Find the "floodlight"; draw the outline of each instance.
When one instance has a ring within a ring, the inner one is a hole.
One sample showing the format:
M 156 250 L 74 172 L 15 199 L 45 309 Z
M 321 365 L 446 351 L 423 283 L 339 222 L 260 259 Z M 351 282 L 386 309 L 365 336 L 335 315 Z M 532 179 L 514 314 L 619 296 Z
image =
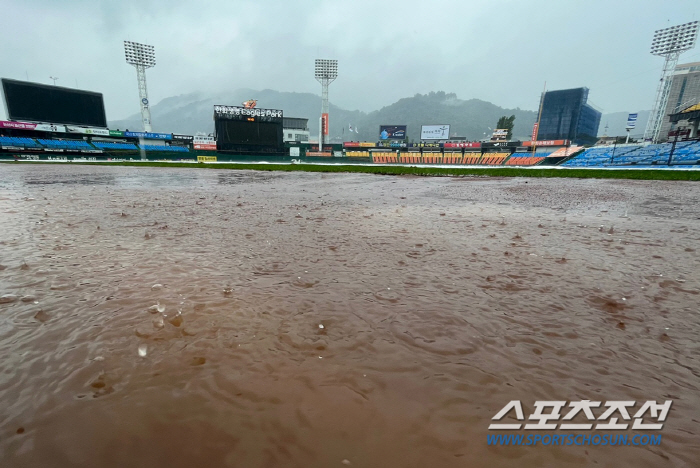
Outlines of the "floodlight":
M 665 58 L 661 77 L 657 89 L 655 104 L 652 109 L 644 136 L 645 140 L 650 140 L 655 143 L 658 141 L 661 128 L 665 117 L 664 112 L 667 105 L 671 82 L 671 78 L 675 70 L 680 54 L 694 47 L 698 36 L 699 21 L 691 22 L 655 31 L 650 51 L 652 55 L 660 56 Z
M 152 130 L 145 71 L 148 68 L 154 67 L 156 63 L 155 55 L 153 46 L 129 41 L 124 41 L 124 45 L 126 62 L 135 67 L 137 72 L 137 78 L 139 90 L 140 104 L 143 124 L 145 132 L 151 132 Z
M 316 59 L 314 70 L 315 70 L 314 77 L 322 84 L 322 112 L 319 130 L 319 151 L 321 151 L 324 140 L 324 136 L 329 134 L 328 123 L 329 125 L 329 112 L 328 89 L 329 84 L 337 78 L 338 74 L 338 60 L 320 59 Z

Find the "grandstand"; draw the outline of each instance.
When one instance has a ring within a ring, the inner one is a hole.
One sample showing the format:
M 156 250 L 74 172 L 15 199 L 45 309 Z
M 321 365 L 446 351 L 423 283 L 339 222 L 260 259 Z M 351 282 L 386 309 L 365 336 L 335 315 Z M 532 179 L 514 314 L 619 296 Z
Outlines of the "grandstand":
M 403 164 L 418 164 L 422 163 L 421 156 L 421 154 L 417 152 L 409 152 L 407 153 L 401 153 L 399 162 Z
M 136 144 L 129 143 L 107 142 L 100 141 L 96 141 L 92 143 L 96 147 L 105 150 L 129 150 L 136 151 L 139 149 Z
M 396 153 L 392 152 L 372 152 L 372 161 L 375 163 L 397 163 L 398 159 Z
M 4 147 L 17 148 L 42 148 L 42 146 L 31 138 L 21 137 L 0 136 L 0 146 Z
M 370 155 L 369 151 L 347 151 L 345 155 L 348 157 L 353 157 L 368 158 L 371 156 Z
M 481 153 L 479 152 L 466 152 L 463 159 L 463 164 L 468 165 L 474 165 L 479 164 L 479 162 L 481 158 Z
M 445 152 L 443 156 L 442 163 L 445 164 L 462 164 L 463 157 L 461 152 Z
M 480 165 L 502 165 L 505 160 L 510 156 L 510 153 L 498 152 L 500 153 L 485 153 L 482 157 L 480 161 Z
M 34 138 L 19 136 L 0 136 L 0 149 L 11 152 L 19 150 L 37 153 L 48 152 L 79 153 L 109 153 L 130 152 L 134 153 L 144 151 L 146 152 L 187 153 L 191 152 L 187 146 L 179 146 L 139 144 L 128 142 L 114 142 L 94 140 L 90 142 L 85 140 Z
M 189 149 L 187 147 L 177 146 L 152 145 L 145 145 L 145 144 L 140 147 L 147 151 L 158 151 L 181 152 L 189 152 Z
M 95 148 L 87 142 L 83 140 L 59 140 L 37 139 L 36 141 L 46 148 L 60 149 L 69 150 L 95 150 Z
M 700 163 L 700 141 L 683 141 L 676 143 L 671 143 L 640 145 L 626 145 L 597 147 L 589 148 L 562 164 L 566 167 L 596 167 L 619 166 L 666 166 L 670 160 L 672 166 L 683 165 L 692 165 Z

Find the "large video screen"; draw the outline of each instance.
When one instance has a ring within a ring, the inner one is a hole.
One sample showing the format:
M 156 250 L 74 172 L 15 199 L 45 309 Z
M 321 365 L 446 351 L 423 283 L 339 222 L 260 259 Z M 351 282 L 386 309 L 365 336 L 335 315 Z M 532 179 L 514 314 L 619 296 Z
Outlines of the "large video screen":
M 41 122 L 79 125 L 95 127 L 107 127 L 103 97 L 101 93 L 72 89 L 56 86 L 7 79 L 3 77 L 2 82 L 4 98 L 9 120 Z
M 217 144 L 219 150 L 241 150 L 246 149 L 255 150 L 256 148 L 266 147 L 269 149 L 281 150 L 283 144 L 282 123 L 272 122 L 225 120 L 216 120 L 215 125 Z
M 407 129 L 407 125 L 380 125 L 380 131 L 379 136 L 380 140 L 402 140 L 406 139 Z

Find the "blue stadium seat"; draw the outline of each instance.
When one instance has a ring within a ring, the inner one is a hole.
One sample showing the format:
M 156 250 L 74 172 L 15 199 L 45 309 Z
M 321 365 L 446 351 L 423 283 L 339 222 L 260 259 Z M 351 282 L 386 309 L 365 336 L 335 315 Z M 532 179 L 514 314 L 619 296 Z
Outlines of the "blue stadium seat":
M 594 167 L 617 166 L 654 167 L 667 166 L 673 145 L 669 143 L 658 144 L 638 145 L 610 147 L 611 146 L 590 148 L 562 165 L 569 167 Z M 700 141 L 677 143 L 673 154 L 672 165 L 682 164 L 689 165 L 700 163 Z
M 93 145 L 99 149 L 108 150 L 138 150 L 137 146 L 131 143 L 111 142 L 93 141 Z
M 147 151 L 158 151 L 181 152 L 189 152 L 189 149 L 186 147 L 175 146 L 153 145 L 142 145 L 142 148 Z
M 11 146 L 27 148 L 42 148 L 42 145 L 30 138 L 22 137 L 10 137 L 0 136 L 0 145 L 5 146 Z

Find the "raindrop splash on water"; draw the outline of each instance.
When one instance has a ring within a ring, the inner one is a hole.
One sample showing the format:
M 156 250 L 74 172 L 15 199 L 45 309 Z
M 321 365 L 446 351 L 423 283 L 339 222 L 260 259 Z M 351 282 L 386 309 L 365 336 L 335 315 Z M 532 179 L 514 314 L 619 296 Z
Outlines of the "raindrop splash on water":
M 183 323 L 183 319 L 182 315 L 180 311 L 179 310 L 176 314 L 171 317 L 165 317 L 170 324 L 176 327 L 180 327 Z
M 162 329 L 164 326 L 164 320 L 162 316 L 159 316 L 153 320 L 153 325 L 155 329 Z
M 7 294 L 0 296 L 0 303 L 10 303 L 15 302 L 18 298 L 16 295 L 12 294 Z
M 164 313 L 166 309 L 165 305 L 161 305 L 159 301 L 158 300 L 157 304 L 150 306 L 147 310 L 150 314 Z

